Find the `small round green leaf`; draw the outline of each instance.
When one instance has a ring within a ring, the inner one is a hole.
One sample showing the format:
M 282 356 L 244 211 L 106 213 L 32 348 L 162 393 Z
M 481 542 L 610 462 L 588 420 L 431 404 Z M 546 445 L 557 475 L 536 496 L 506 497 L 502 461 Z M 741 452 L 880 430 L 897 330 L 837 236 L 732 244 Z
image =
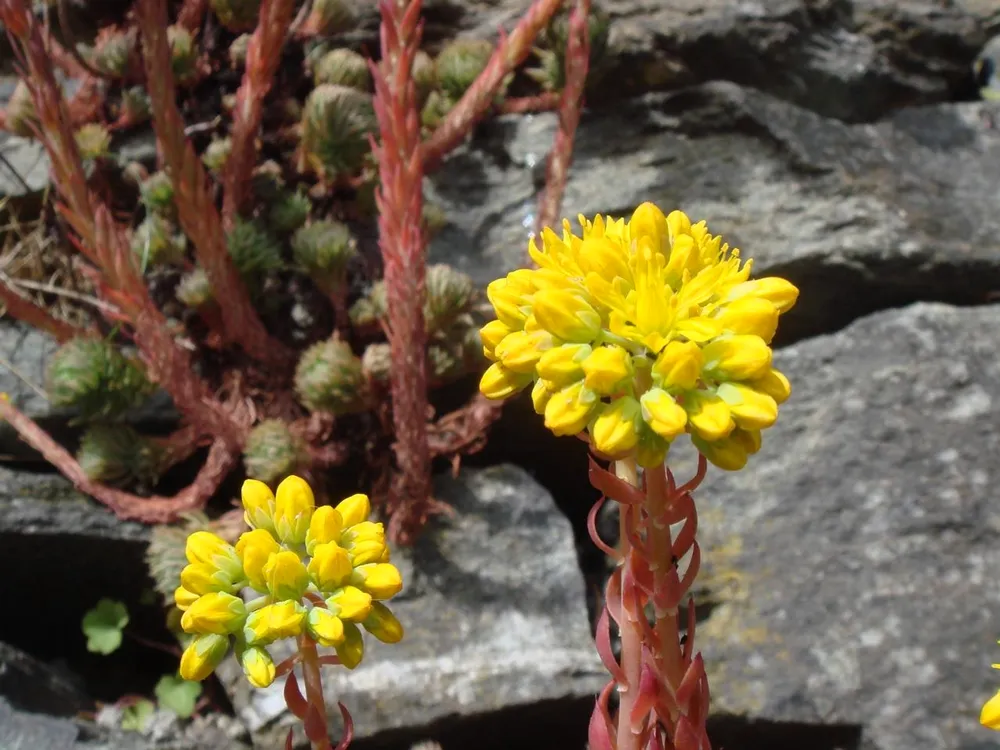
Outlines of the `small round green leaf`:
M 194 712 L 197 701 L 202 691 L 202 685 L 198 682 L 185 680 L 175 675 L 164 675 L 158 682 L 154 690 L 160 705 L 174 712 L 181 718 L 189 718 Z
M 127 609 L 123 603 L 115 600 L 107 599 L 101 599 L 95 607 L 86 613 L 82 621 L 82 629 L 87 639 L 87 649 L 91 652 L 107 655 L 113 653 L 120 645 L 122 641 L 122 631 L 129 621 Z
M 123 730 L 140 732 L 144 730 L 147 723 L 154 712 L 155 708 L 153 701 L 143 699 L 126 707 L 121 714 L 120 725 Z

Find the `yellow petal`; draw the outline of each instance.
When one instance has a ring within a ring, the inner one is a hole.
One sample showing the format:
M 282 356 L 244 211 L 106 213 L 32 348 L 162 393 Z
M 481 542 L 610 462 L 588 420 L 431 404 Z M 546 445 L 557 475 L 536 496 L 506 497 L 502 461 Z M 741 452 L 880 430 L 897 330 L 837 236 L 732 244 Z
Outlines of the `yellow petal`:
M 618 346 L 603 346 L 593 349 L 592 353 L 581 363 L 585 375 L 584 385 L 600 395 L 610 396 L 618 393 L 626 386 L 633 376 L 633 368 L 630 354 L 624 349 Z
M 187 589 L 180 585 L 174 592 L 174 598 L 175 606 L 182 611 L 185 611 L 200 595 Z
M 480 329 L 480 337 L 482 341 L 485 355 L 494 362 L 496 358 L 495 349 L 506 336 L 512 333 L 512 329 L 499 320 L 493 320 Z
M 741 334 L 759 336 L 766 344 L 771 342 L 778 326 L 779 312 L 775 304 L 768 300 L 760 297 L 746 296 L 724 306 L 716 318 L 725 330 L 734 334 Z
M 536 414 L 543 415 L 547 404 L 554 392 L 548 385 L 548 381 L 540 379 L 535 382 L 531 392 L 532 403 Z
M 744 468 L 748 460 L 749 453 L 745 442 L 731 435 L 716 441 L 708 442 L 693 436 L 692 441 L 698 450 L 710 462 L 717 467 L 727 471 L 736 471 Z
M 306 538 L 306 549 L 308 554 L 312 555 L 316 545 L 338 540 L 346 525 L 342 514 L 338 509 L 328 505 L 324 505 L 316 509 L 311 518 Z M 361 495 L 361 497 L 367 501 L 367 496 Z
M 251 587 L 262 592 L 266 589 L 266 585 L 263 574 L 263 569 L 270 556 L 278 552 L 281 548 L 270 533 L 263 529 L 255 529 L 241 535 L 236 546 L 236 550 L 243 563 L 244 570 Z
M 273 530 L 273 517 L 275 502 L 275 498 L 269 487 L 259 480 L 249 479 L 243 482 L 241 493 L 243 506 L 245 510 L 245 519 L 250 528 L 260 528 Z
M 276 675 L 276 668 L 270 655 L 263 647 L 253 646 L 245 649 L 239 659 L 245 675 L 252 686 L 261 689 L 268 687 L 273 683 Z
M 670 242 L 672 243 L 680 236 L 690 234 L 692 225 L 688 216 L 683 212 L 679 210 L 674 210 L 666 218 Z
M 480 382 L 480 391 L 487 398 L 493 400 L 500 400 L 505 399 L 517 393 L 532 382 L 532 374 L 516 373 L 498 363 L 493 363 L 483 375 Z
M 717 389 L 717 393 L 728 405 L 734 420 L 738 426 L 745 429 L 758 430 L 770 427 L 776 421 L 778 412 L 777 404 L 773 398 L 746 385 L 738 383 L 723 383 Z
M 353 586 L 344 586 L 329 597 L 326 601 L 329 610 L 343 620 L 361 622 L 367 617 L 371 610 L 373 600 L 372 595 Z
M 640 403 L 629 395 L 614 400 L 611 404 L 604 406 L 601 413 L 589 428 L 595 450 L 614 458 L 621 457 L 631 452 L 637 445 L 639 438 L 639 421 L 641 417 Z
M 688 414 L 668 392 L 658 388 L 652 388 L 641 397 L 642 417 L 645 423 L 658 435 L 669 442 L 684 432 L 688 419 Z
M 767 277 L 743 282 L 730 289 L 726 295 L 725 301 L 734 301 L 746 296 L 758 297 L 772 302 L 781 314 L 792 308 L 797 300 L 799 293 L 799 289 L 786 280 L 778 277 Z
M 380 602 L 374 602 L 369 614 L 362 624 L 364 628 L 381 642 L 390 644 L 399 642 L 404 636 L 404 628 L 388 607 Z
M 294 637 L 301 634 L 306 614 L 306 610 L 300 603 L 291 601 L 284 601 L 268 605 L 252 613 L 247 617 L 243 632 L 244 638 L 248 644 L 253 645 L 269 643 L 280 639 Z
M 353 569 L 350 558 L 346 550 L 335 543 L 331 542 L 315 546 L 314 554 L 308 565 L 308 571 L 313 580 L 321 591 L 331 591 L 341 587 L 351 576 Z
M 765 374 L 771 365 L 772 353 L 770 347 L 757 335 L 734 335 L 712 341 L 703 348 L 704 370 L 713 372 L 720 380 L 750 380 Z
M 557 436 L 574 435 L 578 434 L 585 429 L 589 421 L 601 402 L 593 391 L 585 387 L 581 381 L 556 392 L 549 400 L 545 408 L 544 417 L 544 425 Z
M 652 241 L 652 245 L 655 250 L 665 255 L 669 239 L 669 232 L 667 220 L 662 211 L 654 203 L 646 202 L 636 208 L 628 222 L 629 236 L 634 241 L 641 237 L 648 237 Z
M 697 344 L 691 341 L 671 341 L 660 353 L 653 365 L 652 370 L 653 376 L 660 382 L 663 387 L 690 390 L 695 388 L 701 375 L 703 360 L 701 349 Z
M 308 531 L 312 514 L 315 508 L 315 501 L 313 493 L 307 482 L 299 476 L 289 475 L 279 484 L 276 493 L 274 518 L 275 528 L 279 539 L 287 544 L 302 544 Z
M 986 727 L 991 729 L 1000 731 L 1000 690 L 994 696 L 985 703 L 981 711 L 980 720 L 981 724 Z
M 262 570 L 262 574 L 268 591 L 274 599 L 298 601 L 307 588 L 309 581 L 309 574 L 299 555 L 289 550 L 283 550 L 270 555 Z
M 770 367 L 763 375 L 749 381 L 748 384 L 757 390 L 770 396 L 779 405 L 785 402 L 789 397 L 791 393 L 791 388 L 789 380 L 780 372 Z
M 532 374 L 538 361 L 543 354 L 554 346 L 553 336 L 547 331 L 540 330 L 530 332 L 520 331 L 512 333 L 504 338 L 496 348 L 495 353 L 502 365 L 513 372 Z
M 371 506 L 369 497 L 361 493 L 357 493 L 342 500 L 335 508 L 342 518 L 344 528 L 347 529 L 363 522 L 366 521 L 371 512 Z
M 213 592 L 200 597 L 190 605 L 181 618 L 181 628 L 188 633 L 223 635 L 234 632 L 240 628 L 247 616 L 246 608 L 242 599 L 227 593 Z
M 183 652 L 181 657 L 179 672 L 183 679 L 191 681 L 201 681 L 207 678 L 222 661 L 228 651 L 229 639 L 226 635 L 206 634 L 194 638 Z
M 565 344 L 545 352 L 540 358 L 536 366 L 537 376 L 560 387 L 568 385 L 583 378 L 584 374 L 582 363 L 593 351 L 589 344 Z
M 345 639 L 344 624 L 341 619 L 326 609 L 315 607 L 309 611 L 306 626 L 309 633 L 322 647 L 335 647 L 341 644 Z
M 544 289 L 534 295 L 532 310 L 534 315 L 543 328 L 556 337 L 571 343 L 590 343 L 602 329 L 600 316 L 582 295 L 563 289 Z
M 362 660 L 364 653 L 364 644 L 361 632 L 356 624 L 348 622 L 344 624 L 344 640 L 336 646 L 336 652 L 342 664 L 348 669 L 353 669 L 357 667 Z
M 688 421 L 693 431 L 704 440 L 709 442 L 719 440 L 727 436 L 736 427 L 729 407 L 717 394 L 700 391 L 693 391 L 685 394 L 684 408 L 687 413 Z
M 385 600 L 394 596 L 402 590 L 403 583 L 400 572 L 394 565 L 386 563 L 374 563 L 360 566 L 355 568 L 351 576 L 351 583 L 370 594 L 375 600 Z

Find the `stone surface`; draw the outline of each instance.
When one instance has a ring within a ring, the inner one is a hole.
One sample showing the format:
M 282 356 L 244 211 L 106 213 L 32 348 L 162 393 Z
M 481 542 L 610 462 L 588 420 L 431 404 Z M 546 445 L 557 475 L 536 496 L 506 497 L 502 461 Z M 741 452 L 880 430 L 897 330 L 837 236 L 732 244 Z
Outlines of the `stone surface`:
M 56 668 L 43 663 L 9 644 L 0 642 L 0 696 L 17 709 L 59 716 L 69 716 L 89 707 L 89 700 L 82 690 L 78 680 L 66 670 Z
M 862 314 L 923 299 L 978 305 L 1000 288 L 1000 252 L 994 240 L 1000 229 L 995 187 L 1000 181 L 1000 108 L 988 103 L 947 104 L 906 110 L 877 125 L 847 125 L 734 84 L 714 83 L 674 94 L 654 94 L 605 112 L 584 115 L 564 204 L 572 214 L 627 213 L 644 200 L 684 210 L 754 258 L 756 273 L 775 273 L 788 277 L 802 288 L 801 302 L 783 321 L 779 344 L 837 329 Z M 471 147 L 455 155 L 432 180 L 431 196 L 445 207 L 452 223 L 437 236 L 430 249 L 433 261 L 451 262 L 484 284 L 524 262 L 536 205 L 537 169 L 552 141 L 554 115 L 503 118 L 486 126 Z
M 417 728 L 448 717 L 484 715 L 554 699 L 583 698 L 596 693 L 608 679 L 596 656 L 588 625 L 583 579 L 577 564 L 571 528 L 546 491 L 518 467 L 503 465 L 481 470 L 465 470 L 458 479 L 441 479 L 434 494 L 455 508 L 456 516 L 436 522 L 411 550 L 393 555 L 404 575 L 405 589 L 390 605 L 408 632 L 401 643 L 389 646 L 369 638 L 366 657 L 358 669 L 326 668 L 323 684 L 334 712 L 337 700 L 343 701 L 352 713 L 359 738 L 395 728 Z M 238 713 L 254 733 L 254 742 L 261 747 L 280 747 L 292 719 L 284 707 L 282 679 L 266 691 L 251 690 L 233 660 L 220 670 Z
M 980 706 L 1000 685 L 1000 676 L 989 666 L 998 656 L 1000 597 L 993 573 L 1000 565 L 1000 518 L 995 491 L 1000 450 L 1000 307 L 956 308 L 939 304 L 919 304 L 861 319 L 839 333 L 806 341 L 776 353 L 776 364 L 793 382 L 793 395 L 765 436 L 763 449 L 743 473 L 726 474 L 714 469 L 698 493 L 703 549 L 699 596 L 709 614 L 697 631 L 709 670 L 714 709 L 760 720 L 861 726 L 864 748 L 875 750 L 987 750 L 996 740 L 977 723 Z M 679 476 L 688 476 L 692 462 L 674 464 Z

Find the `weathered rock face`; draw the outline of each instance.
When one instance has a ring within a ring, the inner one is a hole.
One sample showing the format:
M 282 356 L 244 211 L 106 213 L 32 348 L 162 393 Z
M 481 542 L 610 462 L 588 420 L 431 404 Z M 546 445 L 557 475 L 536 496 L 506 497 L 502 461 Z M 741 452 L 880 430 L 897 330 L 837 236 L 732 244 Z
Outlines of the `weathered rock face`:
M 774 721 L 858 725 L 866 747 L 882 750 L 987 748 L 993 740 L 977 722 L 980 706 L 1000 684 L 989 662 L 996 662 L 1000 597 L 991 574 L 1000 564 L 1000 512 L 996 509 L 995 476 L 1000 447 L 1000 306 L 960 309 L 938 304 L 920 304 L 862 319 L 835 335 L 818 337 L 778 352 L 775 363 L 793 382 L 793 394 L 748 470 L 731 475 L 714 470 L 698 493 L 703 553 L 700 596 L 711 614 L 699 625 L 698 640 L 707 661 L 715 711 Z M 687 476 L 694 463 L 676 464 L 679 475 Z
M 388 646 L 368 638 L 366 658 L 357 669 L 325 668 L 324 685 L 334 717 L 338 699 L 350 707 L 358 737 L 390 729 L 416 729 L 446 718 L 476 716 L 555 699 L 580 698 L 596 694 L 607 678 L 594 650 L 586 615 L 583 580 L 577 564 L 571 529 L 547 493 L 522 470 L 509 465 L 463 472 L 457 480 L 442 479 L 435 495 L 454 507 L 456 516 L 436 522 L 412 550 L 394 556 L 404 576 L 405 590 L 390 605 L 408 631 L 402 643 Z M 259 747 L 281 747 L 289 727 L 297 721 L 287 713 L 282 695 L 283 679 L 266 691 L 250 689 L 234 661 L 227 663 L 222 673 L 239 716 L 247 722 Z
M 801 286 L 801 302 L 783 321 L 779 343 L 837 329 L 862 314 L 923 299 L 978 305 L 1000 287 L 1000 262 L 992 240 L 1000 230 L 994 186 L 1000 182 L 1000 131 L 994 125 L 995 107 L 982 103 L 952 104 L 907 110 L 877 125 L 850 125 L 820 116 L 754 91 L 718 82 L 675 94 L 658 94 L 583 118 L 564 204 L 568 213 L 628 215 L 642 200 L 681 208 L 754 258 L 755 273 L 783 275 Z M 448 162 L 443 172 L 433 178 L 433 192 L 453 220 L 430 247 L 433 259 L 456 264 L 483 284 L 524 263 L 536 205 L 535 165 L 543 163 L 554 129 L 554 115 L 504 119 L 483 128 L 482 138 Z

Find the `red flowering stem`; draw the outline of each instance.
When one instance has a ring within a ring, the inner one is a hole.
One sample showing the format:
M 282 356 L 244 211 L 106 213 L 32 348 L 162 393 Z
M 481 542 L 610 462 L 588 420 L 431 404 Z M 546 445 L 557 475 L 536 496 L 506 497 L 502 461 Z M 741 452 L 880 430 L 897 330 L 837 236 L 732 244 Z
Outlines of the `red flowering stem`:
M 560 103 L 560 95 L 555 92 L 548 92 L 537 95 L 505 99 L 499 106 L 499 112 L 503 114 L 523 114 L 556 110 Z
M 572 160 L 575 133 L 580 119 L 585 85 L 589 67 L 590 47 L 588 20 L 591 4 L 590 0 L 577 0 L 568 22 L 568 35 L 565 65 L 565 85 L 561 95 L 558 112 L 558 126 L 553 146 L 547 161 L 545 188 L 540 202 L 536 230 L 540 233 L 543 228 L 556 226 Z
M 496 96 L 505 78 L 519 66 L 531 52 L 534 40 L 560 6 L 563 0 L 536 0 L 509 36 L 502 34 L 487 66 L 477 79 L 450 111 L 422 147 L 422 152 L 425 169 L 430 172 L 451 150 L 458 146 L 475 125 L 481 120 L 493 105 Z
M 167 523 L 175 521 L 183 515 L 202 508 L 217 491 L 223 480 L 234 467 L 239 457 L 239 453 L 230 451 L 222 440 L 214 441 L 206 460 L 191 485 L 172 497 L 153 496 L 140 497 L 90 480 L 75 457 L 53 439 L 32 419 L 17 409 L 5 398 L 0 398 L 0 419 L 10 424 L 23 440 L 36 450 L 80 491 L 106 506 L 120 518 L 148 523 Z
M 619 587 L 620 609 L 619 629 L 621 648 L 620 661 L 622 680 L 619 684 L 619 705 L 617 734 L 615 750 L 641 750 L 643 745 L 640 727 L 634 727 L 629 718 L 634 713 L 640 697 L 640 687 L 643 645 L 643 629 L 639 619 L 646 616 L 644 610 L 637 602 L 638 593 L 632 570 L 636 553 L 631 544 L 628 520 L 634 509 L 627 505 L 621 505 L 619 519 L 619 543 L 623 566 L 616 572 L 620 577 Z M 638 485 L 635 460 L 615 462 L 615 475 L 632 486 Z
M 388 306 L 387 334 L 392 354 L 391 390 L 396 441 L 395 450 L 399 473 L 389 494 L 390 532 L 395 540 L 410 538 L 423 524 L 429 505 L 431 486 L 427 428 L 428 408 L 426 363 L 426 335 L 423 309 L 425 298 L 425 239 L 422 223 L 422 183 L 423 171 L 419 119 L 411 70 L 421 40 L 420 0 L 380 0 L 382 66 L 370 65 L 375 83 L 374 107 L 379 123 L 381 142 L 372 146 L 379 165 L 380 183 L 376 192 L 380 241 Z
M 167 37 L 168 19 L 165 0 L 139 0 L 137 8 L 146 74 L 159 150 L 171 176 L 181 227 L 193 243 L 198 259 L 205 270 L 220 305 L 225 332 L 230 341 L 238 344 L 253 358 L 284 371 L 295 361 L 293 352 L 268 334 L 255 310 L 247 290 L 228 252 L 222 221 L 213 199 L 209 178 L 192 145 L 185 136 L 184 122 L 176 103 L 176 88 L 170 65 L 170 51 Z
M 306 701 L 307 705 L 305 723 L 307 736 L 315 750 L 329 750 L 330 744 L 326 719 L 326 709 L 322 686 L 319 657 L 316 643 L 306 634 L 301 634 L 298 639 L 300 661 L 302 668 L 306 691 Z M 315 716 L 320 717 L 321 721 L 316 721 Z
M 223 225 L 228 230 L 243 209 L 250 194 L 250 175 L 256 163 L 257 151 L 256 142 L 261 120 L 264 99 L 269 91 L 280 60 L 295 4 L 293 0 L 263 0 L 260 7 L 258 25 L 248 44 L 245 69 L 241 85 L 237 92 L 231 134 L 232 148 L 225 167 L 224 181 Z

